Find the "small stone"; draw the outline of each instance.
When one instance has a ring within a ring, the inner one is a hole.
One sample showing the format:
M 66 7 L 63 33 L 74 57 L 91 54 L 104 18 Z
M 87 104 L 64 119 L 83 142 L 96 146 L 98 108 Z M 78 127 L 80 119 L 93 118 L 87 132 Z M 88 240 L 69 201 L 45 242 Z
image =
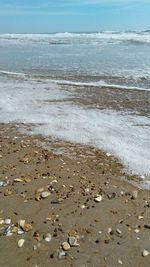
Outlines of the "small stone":
M 4 224 L 4 220 L 2 219 L 0 219 L 0 225 Z
M 40 194 L 43 199 L 48 198 L 46 197 L 50 196 L 50 192 L 46 191 L 42 192 L 40 193 L 42 194 Z
M 145 257 L 149 255 L 149 252 L 147 250 L 143 250 L 142 252 L 142 256 Z
M 49 233 L 48 233 L 44 236 L 44 240 L 47 242 L 50 242 L 52 238 L 51 234 Z
M 21 248 L 24 244 L 25 240 L 24 239 L 20 239 L 18 242 L 18 247 Z
M 70 246 L 68 242 L 63 242 L 62 245 L 63 250 L 66 251 L 70 249 Z
M 132 190 L 131 199 L 135 199 L 133 200 L 137 199 L 138 195 L 138 191 L 136 190 L 134 190 L 133 192 Z
M 120 260 L 118 260 L 118 263 L 122 265 L 124 263 Z
M 6 225 L 10 225 L 11 223 L 11 219 L 5 219 L 4 222 Z
M 106 156 L 109 157 L 112 155 L 110 153 L 106 153 Z
M 97 196 L 96 196 L 94 200 L 96 201 L 94 202 L 101 202 L 102 201 L 102 197 L 103 196 L 99 195 Z
M 78 239 L 79 238 L 75 237 L 72 236 L 68 238 L 68 241 L 71 247 L 76 247 L 81 245 L 78 243 Z

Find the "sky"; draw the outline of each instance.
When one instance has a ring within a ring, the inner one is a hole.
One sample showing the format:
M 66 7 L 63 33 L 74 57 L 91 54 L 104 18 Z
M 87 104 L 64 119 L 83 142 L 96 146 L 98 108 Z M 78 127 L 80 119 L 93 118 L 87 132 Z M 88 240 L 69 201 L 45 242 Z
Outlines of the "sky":
M 106 31 L 135 30 L 150 30 L 150 0 L 0 0 L 0 33 L 37 33 L 60 32 L 86 32 L 108 30 Z

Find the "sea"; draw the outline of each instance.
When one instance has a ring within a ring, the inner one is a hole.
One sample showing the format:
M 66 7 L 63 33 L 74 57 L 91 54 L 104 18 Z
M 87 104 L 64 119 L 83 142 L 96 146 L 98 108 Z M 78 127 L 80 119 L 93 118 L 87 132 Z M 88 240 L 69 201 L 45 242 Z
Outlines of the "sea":
M 0 34 L 0 123 L 21 123 L 33 126 L 31 133 L 38 134 L 76 143 L 88 145 L 101 149 L 117 157 L 124 166 L 127 172 L 140 175 L 142 177 L 144 186 L 150 189 L 150 31 L 136 31 L 118 32 L 104 31 L 106 32 L 76 33 L 23 34 Z

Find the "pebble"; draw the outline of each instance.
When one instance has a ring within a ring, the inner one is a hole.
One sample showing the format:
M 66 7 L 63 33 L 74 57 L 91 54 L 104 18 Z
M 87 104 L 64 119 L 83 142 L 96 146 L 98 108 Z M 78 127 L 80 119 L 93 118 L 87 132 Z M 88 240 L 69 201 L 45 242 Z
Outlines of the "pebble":
M 44 240 L 47 242 L 50 242 L 52 238 L 51 234 L 49 233 L 48 233 L 44 236 Z
M 20 239 L 18 242 L 18 247 L 21 248 L 24 244 L 25 240 L 24 239 Z
M 46 197 L 50 196 L 50 192 L 46 191 L 42 192 L 40 193 L 42 194 L 40 194 L 43 199 L 48 198 Z
M 76 237 L 70 236 L 68 239 L 68 241 L 71 247 L 76 247 L 81 245 L 78 243 L 78 238 Z
M 102 196 L 101 195 L 97 195 L 99 196 L 95 197 L 94 201 L 95 199 L 95 202 L 101 202 L 102 200 Z
M 118 263 L 122 265 L 124 263 L 120 260 L 118 260 Z
M 149 255 L 149 252 L 147 250 L 143 250 L 142 252 L 142 256 L 145 257 Z
M 63 242 L 62 245 L 63 250 L 66 251 L 70 249 L 70 244 L 67 242 Z
M 6 225 L 10 225 L 11 223 L 11 219 L 5 219 L 4 222 Z
M 4 220 L 2 219 L 0 219 L 0 225 L 4 224 Z

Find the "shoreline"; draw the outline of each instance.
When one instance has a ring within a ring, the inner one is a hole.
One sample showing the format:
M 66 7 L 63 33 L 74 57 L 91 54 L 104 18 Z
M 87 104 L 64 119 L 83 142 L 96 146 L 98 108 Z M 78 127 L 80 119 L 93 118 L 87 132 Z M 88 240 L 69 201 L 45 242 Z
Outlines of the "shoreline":
M 25 267 L 30 266 L 46 267 L 53 266 L 74 266 L 95 267 L 100 266 L 105 267 L 130 266 L 134 267 L 139 266 L 149 267 L 149 256 L 143 257 L 143 250 L 150 252 L 150 247 L 149 243 L 150 233 L 149 217 L 150 195 L 148 190 L 140 189 L 124 180 L 132 181 L 133 177 L 122 171 L 122 165 L 113 156 L 108 156 L 102 151 L 88 146 L 73 144 L 65 142 L 60 143 L 47 140 L 43 137 L 39 136 L 31 136 L 23 134 L 17 131 L 16 126 L 11 124 L 0 124 L 0 137 L 1 145 L 0 149 L 1 173 L 0 172 L 1 179 L 0 194 L 1 198 L 0 207 L 0 266 L 7 267 L 21 266 Z M 51 146 L 51 151 L 40 146 L 44 140 Z M 23 219 L 28 225 L 28 229 L 23 229 L 18 222 Z M 18 242 L 21 238 L 25 241 L 22 247 L 18 249 Z M 71 246 L 70 236 L 76 242 Z M 49 242 L 46 241 L 45 236 L 49 234 Z M 47 196 L 42 195 L 43 192 L 47 192 Z

